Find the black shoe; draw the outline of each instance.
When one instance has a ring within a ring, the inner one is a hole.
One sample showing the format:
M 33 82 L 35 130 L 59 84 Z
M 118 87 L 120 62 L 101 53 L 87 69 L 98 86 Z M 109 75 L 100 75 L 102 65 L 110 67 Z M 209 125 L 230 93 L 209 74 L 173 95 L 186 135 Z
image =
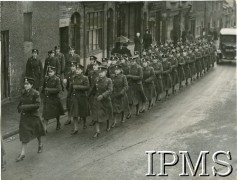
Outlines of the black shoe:
M 71 120 L 70 122 L 69 120 L 64 123 L 65 126 L 71 124 Z
M 115 121 L 111 126 L 111 128 L 114 128 L 115 127 L 117 123 Z
M 78 130 L 73 130 L 71 133 L 71 135 L 74 135 L 78 133 Z
M 39 145 L 41 146 L 38 146 L 38 153 L 42 153 L 43 149 L 43 145 Z
M 100 133 L 98 132 L 97 131 L 93 137 L 95 138 L 99 137 Z
M 26 155 L 18 155 L 17 159 L 16 157 L 16 162 L 19 162 L 24 160 L 25 156 Z
M 61 128 L 61 124 L 59 123 L 58 125 L 57 123 L 56 130 L 60 130 Z
M 144 109 L 140 111 L 138 112 L 140 113 L 144 113 L 145 111 L 145 109 Z
M 94 126 L 95 125 L 95 121 L 93 121 L 88 125 L 90 126 Z
M 130 113 L 125 117 L 128 119 L 132 118 L 131 117 L 131 113 Z
M 107 132 L 111 131 L 110 130 L 110 127 L 106 129 Z

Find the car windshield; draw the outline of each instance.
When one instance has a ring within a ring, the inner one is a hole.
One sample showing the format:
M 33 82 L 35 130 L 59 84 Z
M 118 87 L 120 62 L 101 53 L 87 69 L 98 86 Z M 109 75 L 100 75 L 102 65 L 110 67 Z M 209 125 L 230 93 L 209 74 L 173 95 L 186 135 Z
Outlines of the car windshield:
M 235 43 L 236 43 L 236 36 L 234 35 L 222 35 L 222 39 L 221 37 L 222 41 L 222 42 Z

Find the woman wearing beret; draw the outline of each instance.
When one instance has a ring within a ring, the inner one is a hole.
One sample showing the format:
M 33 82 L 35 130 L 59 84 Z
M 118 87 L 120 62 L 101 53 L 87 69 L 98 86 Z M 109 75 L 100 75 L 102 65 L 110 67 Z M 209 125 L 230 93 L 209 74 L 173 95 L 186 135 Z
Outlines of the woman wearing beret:
M 135 106 L 136 106 L 136 115 L 139 115 L 139 108 L 143 106 L 141 105 L 146 102 L 147 99 L 144 93 L 143 84 L 142 85 L 143 75 L 143 71 L 141 66 L 137 64 L 136 59 L 136 57 L 134 57 L 130 59 L 131 66 L 130 64 L 129 68 L 129 72 L 126 76 L 128 81 L 129 88 L 128 89 L 128 93 L 129 103 L 130 107 Z
M 99 69 L 99 77 L 97 78 L 95 83 L 89 94 L 89 98 L 92 95 L 94 95 L 93 111 L 92 113 L 93 119 L 95 122 L 95 124 L 96 132 L 94 136 L 95 138 L 99 136 L 100 132 L 100 123 L 106 121 L 107 121 L 107 127 L 106 131 L 108 132 L 110 129 L 109 120 L 113 118 L 113 110 L 110 96 L 113 90 L 112 80 L 111 79 L 106 77 L 107 69 L 108 68 L 104 66 L 100 66 Z
M 87 128 L 86 127 L 86 118 L 89 114 L 89 105 L 88 101 L 87 92 L 89 89 L 89 81 L 87 77 L 83 75 L 83 66 L 79 64 L 77 64 L 76 70 L 72 80 L 70 95 L 71 97 L 71 101 L 70 116 L 73 117 L 74 130 L 73 130 L 71 134 L 77 134 L 78 132 L 78 118 L 82 119 L 83 121 L 83 129 Z
M 21 152 L 18 157 L 17 156 L 16 162 L 22 161 L 25 157 L 25 151 L 27 144 L 28 143 L 35 138 L 39 139 L 38 140 L 38 153 L 41 153 L 42 151 L 43 146 L 41 142 L 41 136 L 45 136 L 45 132 L 43 126 L 38 110 L 40 105 L 40 101 L 39 92 L 33 89 L 32 87 L 34 83 L 34 79 L 30 78 L 25 78 L 24 89 L 22 93 L 18 107 L 17 106 L 18 112 L 22 115 L 20 116 L 19 135 L 20 140 L 22 143 L 22 147 Z
M 113 91 L 111 96 L 113 108 L 113 115 L 114 121 L 112 126 L 110 127 L 114 128 L 117 122 L 116 120 L 116 116 L 121 115 L 121 122 L 125 122 L 125 117 L 124 112 L 125 112 L 127 107 L 126 104 L 127 100 L 127 96 L 126 92 L 128 89 L 128 84 L 126 76 L 122 72 L 122 65 L 119 64 L 115 65 L 115 74 L 112 78 L 113 86 Z
M 66 85 L 67 95 L 66 106 L 68 113 L 68 119 L 65 123 L 64 125 L 68 125 L 71 124 L 71 117 L 70 113 L 71 103 L 71 93 L 70 95 L 72 81 L 73 79 L 74 74 L 75 76 L 76 66 L 77 62 L 74 61 L 74 63 L 72 60 L 71 65 L 71 70 L 67 73 L 65 77 L 64 82 Z
M 55 118 L 56 118 L 57 122 L 56 129 L 57 130 L 61 129 L 60 118 L 61 115 L 64 115 L 64 111 L 63 107 L 59 94 L 62 90 L 62 88 L 60 78 L 55 75 L 56 71 L 56 68 L 51 66 L 49 66 L 48 69 L 48 75 L 45 79 L 44 84 L 42 90 L 43 96 L 44 94 L 43 105 L 43 114 L 45 129 L 47 133 L 47 125 L 49 120 Z
M 39 90 L 43 83 L 42 84 L 43 78 L 43 66 L 41 61 L 38 57 L 39 51 L 36 49 L 32 49 L 32 57 L 31 57 L 27 60 L 26 69 L 26 76 L 29 77 L 33 78 L 34 80 L 34 86 L 33 88 L 37 90 Z
M 155 75 L 154 68 L 148 65 L 148 64 L 147 60 L 143 59 L 142 58 L 143 72 L 143 83 L 145 96 L 147 97 L 149 103 L 148 105 L 148 109 L 150 109 L 154 104 L 156 96 L 156 91 L 154 81 L 156 77 Z M 143 103 L 143 107 L 141 111 L 139 112 L 144 112 L 145 110 L 145 103 Z
M 166 99 L 169 95 L 169 89 L 170 89 L 172 84 L 171 71 L 172 71 L 171 64 L 167 59 L 169 57 L 165 54 L 163 54 L 162 58 L 163 74 L 163 79 L 164 87 L 166 94 Z

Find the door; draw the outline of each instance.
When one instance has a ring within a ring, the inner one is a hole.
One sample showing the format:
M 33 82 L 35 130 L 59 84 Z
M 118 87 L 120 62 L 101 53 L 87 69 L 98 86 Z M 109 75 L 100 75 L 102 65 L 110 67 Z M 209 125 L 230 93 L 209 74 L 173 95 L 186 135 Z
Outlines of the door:
M 75 52 L 80 55 L 80 17 L 79 13 L 74 13 L 71 18 L 71 25 L 70 23 L 71 29 L 71 47 L 75 48 Z
M 2 31 L 1 34 L 1 99 L 5 99 L 5 98 L 9 97 L 10 93 L 9 73 L 9 31 Z
M 111 9 L 109 9 L 107 15 L 107 57 L 111 56 L 110 55 L 110 51 L 113 47 L 113 28 L 114 30 L 113 23 L 113 10 Z
M 60 44 L 61 52 L 64 54 L 68 53 L 69 47 L 69 27 L 64 27 L 60 28 Z

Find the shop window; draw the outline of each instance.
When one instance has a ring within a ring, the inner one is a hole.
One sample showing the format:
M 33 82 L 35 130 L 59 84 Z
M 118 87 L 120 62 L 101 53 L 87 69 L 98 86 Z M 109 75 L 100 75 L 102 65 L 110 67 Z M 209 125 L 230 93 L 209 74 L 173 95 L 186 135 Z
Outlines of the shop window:
M 88 17 L 87 26 L 88 24 L 87 31 L 87 48 L 88 52 L 104 48 L 102 47 L 103 25 L 103 11 L 98 11 L 100 12 L 94 12 L 88 13 Z
M 24 19 L 24 23 L 23 21 L 24 25 L 24 41 L 28 41 L 31 42 L 32 40 L 32 13 L 24 13 L 23 17 Z

